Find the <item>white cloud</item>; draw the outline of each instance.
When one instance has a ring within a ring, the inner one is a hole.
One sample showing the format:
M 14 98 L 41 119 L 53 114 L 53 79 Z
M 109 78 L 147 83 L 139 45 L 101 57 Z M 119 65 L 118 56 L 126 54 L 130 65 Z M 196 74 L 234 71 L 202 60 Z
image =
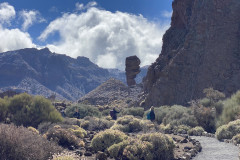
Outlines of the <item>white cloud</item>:
M 20 12 L 20 16 L 23 20 L 24 21 L 22 25 L 22 30 L 26 31 L 31 26 L 35 23 L 41 23 L 46 21 L 45 19 L 41 17 L 40 13 L 37 11 L 32 10 L 28 11 L 24 10 Z
M 10 21 L 15 17 L 16 13 L 14 7 L 10 5 L 6 2 L 2 3 L 0 3 L 0 24 L 6 24 L 10 25 Z
M 162 14 L 163 17 L 167 18 L 171 18 L 172 16 L 172 11 L 163 11 Z
M 0 26 L 0 52 L 3 52 L 11 50 L 15 50 L 19 49 L 26 48 L 36 47 L 37 46 L 33 44 L 29 34 L 23 32 L 18 29 L 5 29 Z
M 86 13 L 76 14 L 65 14 L 61 17 L 51 22 L 47 28 L 42 33 L 39 38 L 39 39 L 43 41 L 56 32 L 60 34 L 60 39 L 52 44 L 47 45 L 52 51 L 66 54 L 72 57 L 83 56 L 89 57 L 92 61 L 102 67 L 111 68 L 116 68 L 125 69 L 125 58 L 132 55 L 137 55 L 141 60 L 141 66 L 148 65 L 155 61 L 161 51 L 162 43 L 162 37 L 169 25 L 169 23 L 157 24 L 150 22 L 141 15 L 138 16 L 120 12 L 113 13 L 108 11 L 102 10 L 95 8 L 89 8 Z
M 92 7 L 97 6 L 97 2 L 93 1 L 90 2 L 85 5 L 81 3 L 77 2 L 75 6 L 76 6 L 76 9 L 80 11 L 83 10 L 88 9 Z

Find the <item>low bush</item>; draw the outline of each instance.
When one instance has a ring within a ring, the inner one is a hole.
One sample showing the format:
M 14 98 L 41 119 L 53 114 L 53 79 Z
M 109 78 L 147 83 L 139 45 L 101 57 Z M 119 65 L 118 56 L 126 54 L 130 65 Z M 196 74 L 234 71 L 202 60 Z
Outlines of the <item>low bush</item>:
M 197 126 L 197 121 L 193 114 L 192 113 L 191 109 L 181 106 L 175 105 L 171 107 L 170 108 L 169 113 L 168 111 L 166 115 L 163 119 L 163 123 L 164 125 L 171 124 L 176 126 L 180 125 L 184 125 L 188 126 L 193 127 Z
M 197 121 L 193 114 L 191 109 L 181 106 L 176 105 L 172 106 L 164 106 L 157 108 L 154 109 L 155 113 L 156 120 L 158 124 L 159 124 L 163 123 L 166 127 L 167 124 L 170 124 L 176 126 L 180 125 L 184 125 L 188 126 L 193 127 L 197 126 Z M 146 111 L 145 116 L 147 113 Z
M 60 147 L 55 145 L 55 143 L 50 142 L 47 140 L 36 134 L 24 127 L 19 127 L 12 125 L 0 124 L 0 155 L 0 159 L 7 160 L 30 160 L 28 159 L 35 160 L 44 160 L 48 159 L 55 153 L 61 152 L 62 150 Z
M 214 107 L 205 107 L 200 103 L 196 103 L 196 104 L 192 106 L 194 115 L 197 120 L 199 126 L 203 127 L 205 131 L 206 130 L 208 132 L 214 133 L 216 130 L 216 118 L 215 120 L 216 116 L 216 111 Z
M 173 159 L 173 154 L 174 144 L 171 138 L 168 137 L 160 133 L 154 133 L 152 134 L 145 134 L 137 137 L 136 139 L 130 138 L 121 142 L 117 144 L 112 145 L 108 150 L 111 156 L 117 159 L 119 158 L 133 160 L 140 160 L 138 159 L 150 160 L 154 159 L 155 160 L 169 160 Z
M 87 133 L 84 129 L 78 126 L 74 125 L 73 124 L 72 128 L 69 128 L 69 130 L 75 134 L 78 138 L 82 138 L 86 137 Z
M 160 129 L 164 131 L 164 133 L 169 134 L 173 134 L 171 133 L 178 134 L 187 134 L 187 133 L 191 128 L 191 127 L 184 125 L 178 125 L 176 126 L 171 124 L 167 124 L 166 126 L 162 124 L 160 125 Z
M 131 115 L 141 117 L 143 117 L 144 113 L 144 108 L 140 107 L 131 107 L 133 108 L 128 108 L 124 109 L 122 114 L 125 115 Z
M 91 144 L 92 148 L 96 151 L 105 151 L 111 146 L 114 144 L 120 143 L 121 142 L 128 137 L 122 132 L 121 131 L 108 129 L 109 130 L 102 131 L 95 135 L 92 140 Z
M 140 122 L 141 120 L 131 115 L 125 115 L 127 116 L 120 117 L 111 128 L 111 129 L 115 130 L 119 130 L 123 132 L 129 132 L 127 133 L 134 132 L 138 132 L 142 130 L 143 129 L 141 124 Z
M 74 134 L 75 133 L 69 130 L 70 129 L 61 128 L 61 126 L 57 125 L 52 128 L 49 129 L 45 135 L 48 140 L 56 142 L 59 145 L 65 148 L 71 149 L 81 147 L 84 145 L 84 142 Z
M 152 150 L 153 150 L 153 146 L 150 142 L 144 141 L 142 141 L 138 139 L 129 138 L 126 140 L 117 144 L 112 145 L 108 150 L 110 154 L 110 156 L 114 157 L 116 159 L 122 159 L 137 160 L 141 159 L 148 160 L 153 159 Z
M 223 110 L 219 120 L 217 124 L 217 126 L 219 126 L 229 123 L 231 121 L 233 121 L 240 118 L 240 91 L 237 92 L 237 93 L 231 96 L 231 98 L 229 98 L 224 101 L 223 102 Z
M 226 125 L 220 126 L 217 130 L 215 134 L 216 134 L 217 139 L 221 140 L 224 139 L 232 139 L 232 137 L 238 134 L 240 134 L 240 120 L 236 120 L 231 122 L 230 122 Z
M 87 130 L 94 131 L 99 131 L 111 128 L 113 126 L 114 122 L 115 121 L 109 120 L 108 120 L 104 118 L 90 117 L 88 116 L 84 118 L 85 119 L 81 121 L 80 126 L 85 129 Z
M 205 132 L 203 128 L 199 126 L 197 126 L 197 127 L 189 129 L 188 132 L 189 135 L 192 136 L 199 136 L 203 135 L 204 131 Z
M 235 145 L 240 144 L 240 134 L 235 135 L 232 139 L 232 140 Z
M 74 118 L 78 118 L 82 119 L 87 116 L 95 117 L 99 117 L 101 116 L 101 112 L 97 109 L 99 108 L 90 105 L 82 104 L 78 103 L 80 104 L 76 104 L 69 106 L 71 107 L 67 107 L 65 111 L 67 116 L 67 117 Z M 74 117 L 74 115 L 76 112 L 76 110 L 79 114 L 79 117 Z

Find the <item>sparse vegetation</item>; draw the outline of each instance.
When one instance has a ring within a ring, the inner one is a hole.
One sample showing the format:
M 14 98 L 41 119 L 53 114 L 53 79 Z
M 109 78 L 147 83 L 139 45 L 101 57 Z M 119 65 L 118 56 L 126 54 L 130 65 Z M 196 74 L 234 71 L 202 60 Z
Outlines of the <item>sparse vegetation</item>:
M 78 103 L 80 104 L 76 104 L 69 106 L 71 107 L 67 107 L 66 111 L 66 115 L 71 118 L 74 118 L 74 113 L 77 112 L 79 113 L 79 117 L 77 118 L 82 119 L 87 116 L 96 117 L 100 117 L 101 115 L 101 114 L 97 107 L 96 107 L 89 105 Z
M 128 108 L 124 109 L 124 110 L 122 114 L 125 115 L 131 115 L 139 117 L 143 117 L 144 113 L 144 108 L 138 107 L 131 107 L 133 108 Z
M 47 139 L 51 141 L 54 141 L 59 145 L 65 148 L 72 149 L 73 147 L 76 148 L 81 147 L 79 146 L 84 146 L 84 142 L 75 135 L 75 133 L 68 129 L 62 128 L 58 125 L 57 125 L 52 128 L 49 129 L 46 134 L 45 133 Z
M 140 122 L 141 120 L 130 115 L 125 115 L 127 116 L 120 117 L 111 128 L 111 129 L 123 131 L 121 132 L 129 132 L 127 133 L 133 132 L 137 132 L 142 130 L 143 129 L 141 124 Z
M 54 144 L 56 143 L 50 142 L 48 141 L 37 134 L 34 134 L 33 132 L 22 126 L 18 127 L 12 124 L 11 125 L 1 124 L 0 125 L 0 155 L 1 159 L 6 160 L 20 160 L 18 159 L 25 160 L 33 159 L 36 160 L 45 160 L 52 156 L 52 154 L 62 151 L 63 150 L 59 147 Z

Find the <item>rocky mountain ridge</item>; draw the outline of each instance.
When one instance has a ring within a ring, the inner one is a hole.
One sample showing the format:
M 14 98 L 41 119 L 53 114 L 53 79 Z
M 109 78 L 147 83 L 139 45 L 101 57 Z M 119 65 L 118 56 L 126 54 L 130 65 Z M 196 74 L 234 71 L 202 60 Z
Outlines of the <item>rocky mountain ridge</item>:
M 157 106 L 162 105 L 187 104 L 189 101 L 203 97 L 203 89 L 211 87 L 224 93 L 228 96 L 240 89 L 240 4 L 240 0 L 209 0 L 205 1 L 201 0 L 174 0 L 172 4 L 173 10 L 171 26 L 164 35 L 162 51 L 155 63 L 150 66 L 146 77 L 144 81 L 144 90 L 146 94 L 145 104 L 146 106 L 153 105 Z
M 42 95 L 46 97 L 50 97 L 51 95 L 55 95 L 57 99 L 65 99 L 75 101 L 86 94 L 94 89 L 101 84 L 106 81 L 111 77 L 124 80 L 125 78 L 125 72 L 122 72 L 116 69 L 119 72 L 111 72 L 107 69 L 100 68 L 95 64 L 91 62 L 88 58 L 84 57 L 78 57 L 75 59 L 65 55 L 61 54 L 52 53 L 46 48 L 40 50 L 33 48 L 20 49 L 22 50 L 11 51 L 0 53 L 0 91 L 15 90 L 18 92 L 27 92 L 34 95 Z

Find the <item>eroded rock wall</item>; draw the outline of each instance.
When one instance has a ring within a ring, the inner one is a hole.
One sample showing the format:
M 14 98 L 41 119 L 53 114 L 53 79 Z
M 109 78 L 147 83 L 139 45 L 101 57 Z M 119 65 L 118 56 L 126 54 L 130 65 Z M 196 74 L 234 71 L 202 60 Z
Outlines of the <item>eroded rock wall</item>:
M 171 26 L 165 34 L 163 38 L 163 46 L 162 51 L 155 63 L 150 66 L 146 77 L 144 81 L 144 89 L 146 94 L 145 105 L 148 106 L 153 105 L 157 106 L 162 105 L 185 104 L 191 100 L 203 97 L 203 93 L 202 92 L 204 88 L 212 87 L 224 93 L 228 96 L 240 89 L 240 4 L 240 0 L 174 0 L 173 5 L 173 12 Z

